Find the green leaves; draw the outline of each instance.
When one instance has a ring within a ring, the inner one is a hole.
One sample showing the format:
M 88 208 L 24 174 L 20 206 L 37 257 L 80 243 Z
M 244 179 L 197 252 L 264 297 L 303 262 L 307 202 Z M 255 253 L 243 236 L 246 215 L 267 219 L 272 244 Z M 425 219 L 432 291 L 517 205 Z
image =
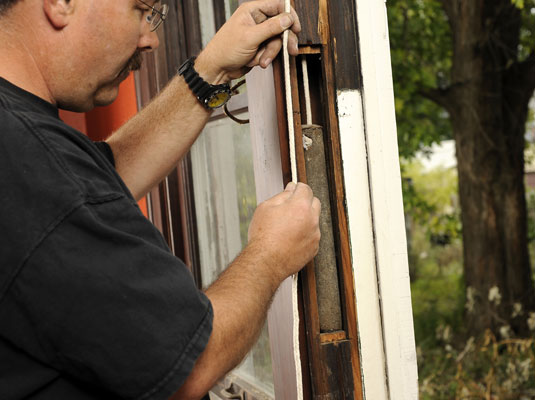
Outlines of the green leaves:
M 524 9 L 525 5 L 525 1 L 523 0 L 511 0 L 512 4 L 513 4 L 520 9 Z
M 400 154 L 407 158 L 412 156 L 415 152 L 442 140 L 451 138 L 451 128 L 448 114 L 440 107 L 422 96 L 422 91 L 431 88 L 446 88 L 450 83 L 450 76 L 452 49 L 450 28 L 445 14 L 440 3 L 436 0 L 391 0 L 387 3 L 388 11 L 396 106 Z

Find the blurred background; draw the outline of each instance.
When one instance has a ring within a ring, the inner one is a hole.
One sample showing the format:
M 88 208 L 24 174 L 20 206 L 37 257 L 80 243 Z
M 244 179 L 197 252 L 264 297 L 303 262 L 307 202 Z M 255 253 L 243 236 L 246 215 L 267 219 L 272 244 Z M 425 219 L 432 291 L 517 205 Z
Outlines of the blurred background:
M 387 4 L 392 56 L 400 153 L 401 159 L 414 317 L 420 381 L 420 398 L 425 399 L 535 399 L 535 296 L 534 292 L 535 234 L 535 103 L 532 98 L 535 87 L 535 0 L 389 0 Z

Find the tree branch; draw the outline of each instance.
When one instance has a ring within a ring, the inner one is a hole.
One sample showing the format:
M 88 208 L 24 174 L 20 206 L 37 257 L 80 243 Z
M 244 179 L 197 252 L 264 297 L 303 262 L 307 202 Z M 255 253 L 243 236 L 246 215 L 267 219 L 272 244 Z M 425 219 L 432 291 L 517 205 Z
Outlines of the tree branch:
M 450 88 L 441 89 L 431 88 L 423 88 L 416 92 L 425 98 L 434 102 L 438 105 L 446 109 L 451 116 L 453 110 L 453 104 L 450 98 L 450 94 L 451 92 Z
M 505 94 L 508 104 L 513 105 L 517 105 L 517 107 L 526 107 L 534 93 L 535 89 L 535 52 L 531 52 L 526 60 L 513 64 L 504 74 Z
M 512 64 L 503 74 L 503 115 L 507 124 L 511 127 L 511 132 L 517 132 L 522 136 L 524 131 L 529 103 L 535 89 L 535 53 L 533 52 L 523 61 Z

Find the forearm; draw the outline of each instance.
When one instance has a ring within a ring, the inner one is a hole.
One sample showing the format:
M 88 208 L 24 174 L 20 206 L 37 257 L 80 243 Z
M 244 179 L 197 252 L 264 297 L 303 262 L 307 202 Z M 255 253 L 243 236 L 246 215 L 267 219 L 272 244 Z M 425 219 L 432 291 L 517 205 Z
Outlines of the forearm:
M 158 96 L 146 107 L 110 137 L 107 142 L 111 146 L 115 159 L 116 169 L 134 196 L 138 200 L 167 175 L 190 148 L 204 127 L 210 115 L 209 111 L 204 108 L 193 94 L 181 76 L 176 76 Z M 205 79 L 211 82 L 218 82 L 225 78 L 209 71 L 200 55 L 195 67 Z
M 261 329 L 264 323 L 271 300 L 281 280 L 272 272 L 275 268 L 271 269 L 265 265 L 273 260 L 263 260 L 261 247 L 254 244 L 247 247 L 211 287 L 206 292 L 212 303 L 214 311 L 213 331 L 205 350 L 197 361 L 193 370 L 186 382 L 174 398 L 179 399 L 196 399 L 201 397 L 224 375 L 238 365 L 258 338 Z

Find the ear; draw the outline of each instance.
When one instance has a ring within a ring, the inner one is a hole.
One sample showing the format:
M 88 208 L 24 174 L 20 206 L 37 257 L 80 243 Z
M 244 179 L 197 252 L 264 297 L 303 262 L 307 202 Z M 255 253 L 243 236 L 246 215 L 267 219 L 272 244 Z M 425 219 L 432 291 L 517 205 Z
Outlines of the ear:
M 55 27 L 53 28 L 60 30 L 67 26 L 72 15 L 74 10 L 74 6 L 75 0 L 43 0 L 43 8 L 46 15 L 51 24 Z

